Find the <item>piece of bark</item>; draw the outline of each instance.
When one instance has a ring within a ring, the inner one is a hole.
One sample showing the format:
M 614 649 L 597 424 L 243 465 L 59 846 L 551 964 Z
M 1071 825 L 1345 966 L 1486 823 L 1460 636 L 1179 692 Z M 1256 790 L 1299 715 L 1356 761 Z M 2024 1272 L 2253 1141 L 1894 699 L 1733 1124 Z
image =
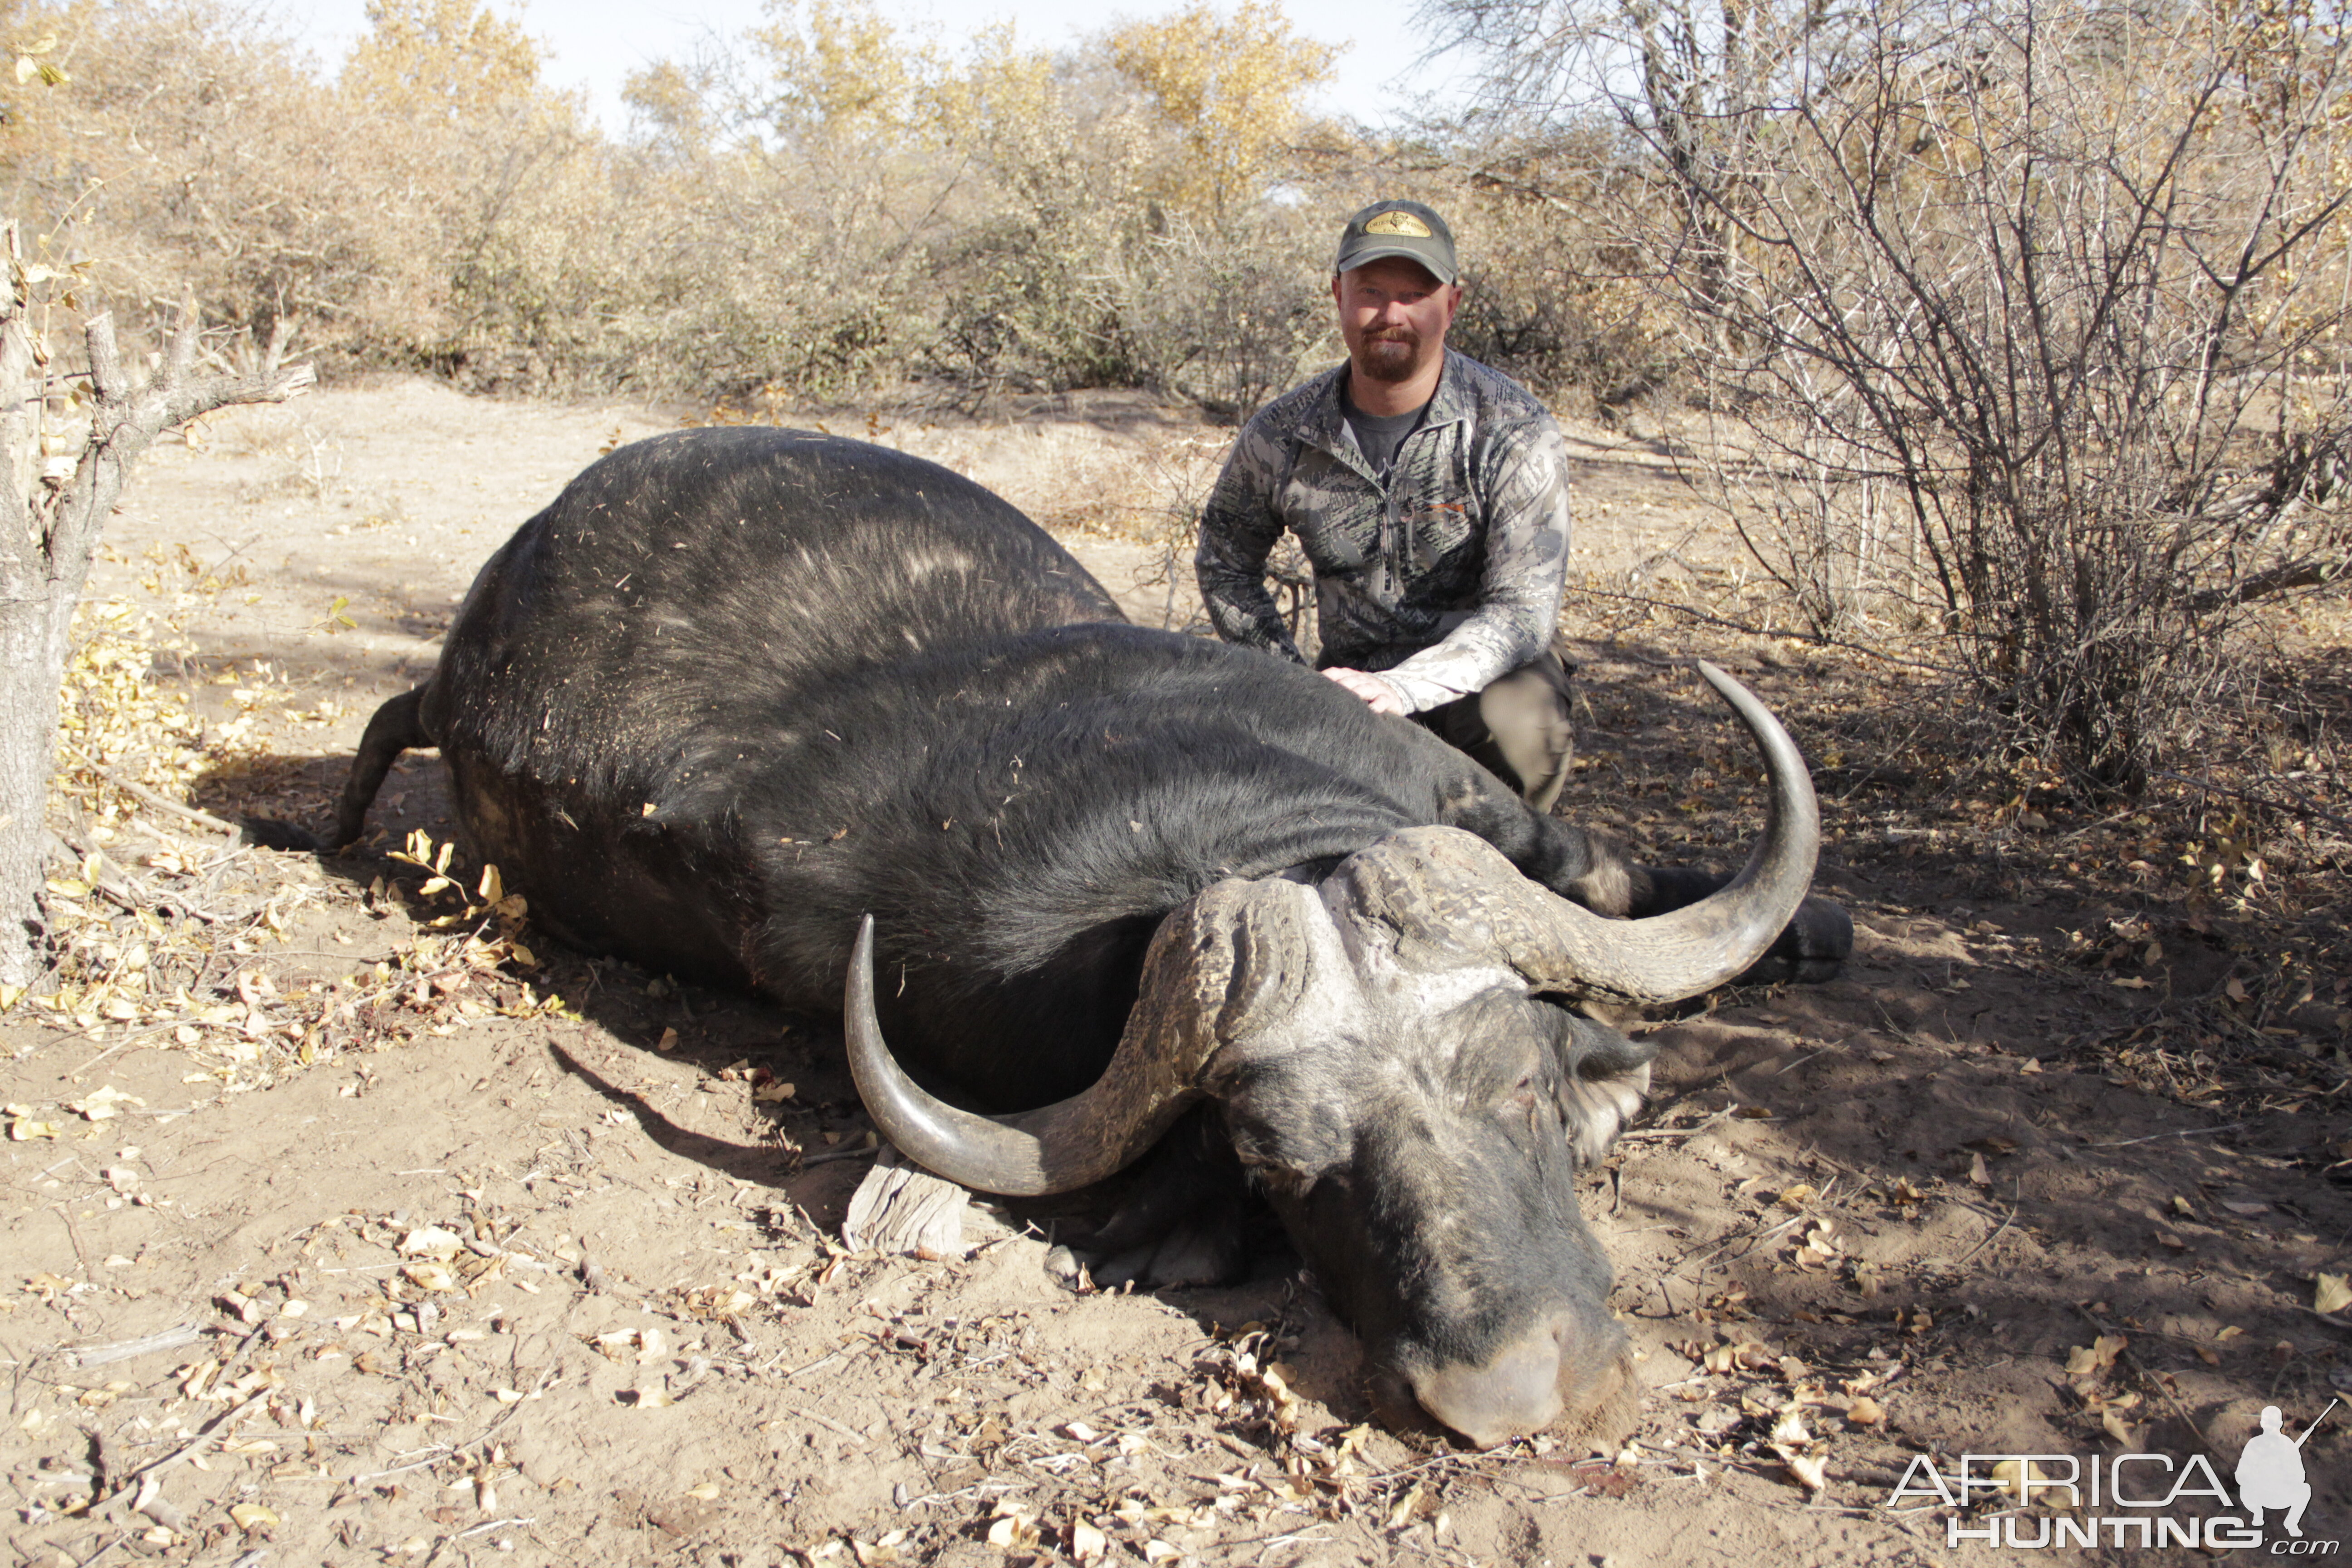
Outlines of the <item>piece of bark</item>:
M 969 1250 L 962 1236 L 970 1196 L 966 1190 L 905 1162 L 898 1152 L 886 1144 L 850 1201 L 843 1225 L 843 1239 L 852 1249 L 912 1254 L 928 1258 L 961 1258 Z

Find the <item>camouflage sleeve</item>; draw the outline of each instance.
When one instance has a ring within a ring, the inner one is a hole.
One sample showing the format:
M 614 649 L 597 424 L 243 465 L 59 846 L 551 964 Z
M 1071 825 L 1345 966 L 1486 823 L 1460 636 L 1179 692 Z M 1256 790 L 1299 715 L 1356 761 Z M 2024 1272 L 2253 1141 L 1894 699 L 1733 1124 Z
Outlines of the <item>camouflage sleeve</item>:
M 1286 626 L 1265 582 L 1265 564 L 1286 525 L 1272 503 L 1281 478 L 1281 444 L 1254 422 L 1244 428 L 1203 508 L 1195 557 L 1196 582 L 1216 633 L 1223 641 L 1273 652 L 1299 663 L 1307 662 Z
M 1496 456 L 1486 495 L 1486 555 L 1480 603 L 1475 611 L 1437 643 L 1382 673 L 1413 711 L 1426 710 L 1478 690 L 1542 653 L 1556 628 L 1563 592 L 1571 527 L 1566 446 L 1556 425 L 1547 417 L 1530 421 Z

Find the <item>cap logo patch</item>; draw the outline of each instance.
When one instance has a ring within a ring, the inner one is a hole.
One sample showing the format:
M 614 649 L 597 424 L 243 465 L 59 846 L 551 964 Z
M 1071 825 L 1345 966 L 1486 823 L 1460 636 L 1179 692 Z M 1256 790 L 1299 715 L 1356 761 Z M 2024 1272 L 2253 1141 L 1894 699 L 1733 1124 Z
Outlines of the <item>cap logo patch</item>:
M 1364 232 L 1370 235 L 1397 236 L 1419 238 L 1433 238 L 1433 233 L 1427 225 L 1409 212 L 1391 210 L 1376 216 L 1364 224 Z

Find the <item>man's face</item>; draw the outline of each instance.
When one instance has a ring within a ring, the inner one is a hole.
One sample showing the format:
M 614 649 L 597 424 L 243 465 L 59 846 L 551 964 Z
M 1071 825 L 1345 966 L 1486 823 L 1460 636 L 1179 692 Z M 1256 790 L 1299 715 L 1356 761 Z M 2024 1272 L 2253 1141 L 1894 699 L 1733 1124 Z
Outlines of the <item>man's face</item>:
M 1408 382 L 1439 357 L 1462 294 L 1459 285 L 1442 285 L 1420 264 L 1402 258 L 1385 258 L 1336 276 L 1332 287 L 1343 336 L 1354 370 L 1372 380 L 1390 383 Z

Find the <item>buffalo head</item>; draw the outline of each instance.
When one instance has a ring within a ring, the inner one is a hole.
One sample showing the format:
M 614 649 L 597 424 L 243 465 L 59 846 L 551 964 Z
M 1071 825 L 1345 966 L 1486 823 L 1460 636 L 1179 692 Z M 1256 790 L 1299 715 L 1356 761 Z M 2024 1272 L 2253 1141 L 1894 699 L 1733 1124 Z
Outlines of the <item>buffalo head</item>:
M 1525 879 L 1488 844 L 1452 827 L 1402 830 L 1348 858 L 1315 886 L 1279 879 L 1215 883 L 1161 922 L 1118 1051 L 1097 1084 L 1072 1099 L 1015 1116 L 979 1117 L 925 1094 L 893 1061 L 875 1017 L 869 920 L 850 964 L 845 1011 L 851 1061 L 863 1099 L 887 1137 L 920 1164 L 982 1191 L 1030 1196 L 1067 1191 L 1112 1174 L 1144 1152 L 1190 1104 L 1213 1100 L 1234 1145 L 1339 1310 L 1365 1338 L 1376 1405 L 1392 1420 L 1420 1410 L 1481 1446 L 1595 1411 L 1622 1382 L 1625 1342 L 1606 1304 L 1612 1271 L 1578 1209 L 1576 1175 L 1604 1154 L 1646 1090 L 1651 1051 L 1574 1010 L 1580 1001 L 1660 1003 L 1697 994 L 1737 976 L 1772 942 L 1807 892 L 1819 838 L 1815 802 L 1797 748 L 1749 692 L 1704 663 L 1702 674 L 1738 710 L 1763 753 L 1772 789 L 1766 834 L 1743 872 L 1713 897 L 1667 914 L 1630 922 L 1601 918 Z

